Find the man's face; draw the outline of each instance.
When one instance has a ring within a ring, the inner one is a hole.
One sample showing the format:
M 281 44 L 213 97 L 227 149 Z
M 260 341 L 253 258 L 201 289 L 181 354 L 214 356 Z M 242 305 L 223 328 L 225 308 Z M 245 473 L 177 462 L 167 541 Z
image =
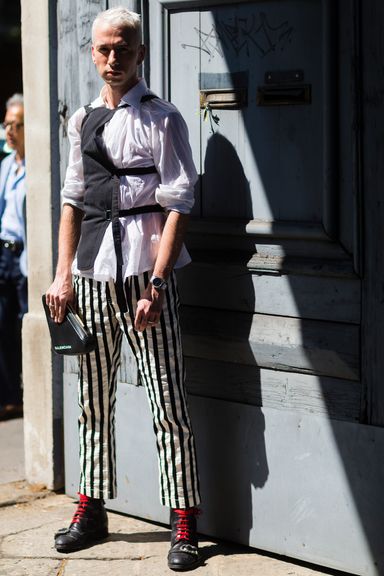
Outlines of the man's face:
M 9 147 L 16 150 L 20 151 L 24 151 L 24 109 L 22 105 L 12 105 L 7 109 L 4 121 L 5 130 L 6 134 L 6 140 Z
M 100 23 L 94 31 L 94 41 L 92 47 L 92 57 L 98 72 L 104 82 L 112 87 L 119 87 L 126 91 L 135 85 L 137 81 L 137 66 L 141 64 L 144 58 L 145 52 L 144 46 L 139 44 L 136 34 L 129 29 L 113 27 L 108 24 Z

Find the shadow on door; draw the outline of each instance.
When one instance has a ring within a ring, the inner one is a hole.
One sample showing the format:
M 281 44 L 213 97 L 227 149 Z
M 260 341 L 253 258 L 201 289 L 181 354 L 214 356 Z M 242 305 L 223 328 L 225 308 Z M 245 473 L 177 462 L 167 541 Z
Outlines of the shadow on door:
M 220 519 L 215 531 L 248 543 L 258 515 L 254 489 L 266 490 L 270 484 L 284 496 L 276 550 L 363 574 L 380 574 L 384 569 L 384 553 L 379 530 L 384 516 L 383 469 L 378 463 L 384 440 L 375 429 L 364 425 L 360 365 L 361 279 L 355 268 L 358 246 L 352 210 L 355 172 L 350 140 L 353 135 L 353 96 L 335 88 L 332 105 L 340 122 L 332 135 L 341 146 L 337 154 L 338 173 L 331 175 L 335 197 L 329 196 L 328 150 L 330 133 L 324 129 L 329 118 L 324 83 L 328 72 L 324 60 L 333 27 L 338 23 L 335 62 L 339 82 L 353 81 L 342 66 L 341 50 L 349 50 L 348 62 L 354 58 L 352 42 L 339 46 L 353 29 L 355 13 L 341 1 L 335 22 L 330 20 L 330 4 L 326 2 L 293 2 L 256 2 L 201 11 L 195 45 L 188 46 L 200 52 L 200 76 L 210 73 L 216 90 L 236 91 L 236 81 L 248 62 L 248 105 L 233 112 L 241 118 L 235 126 L 244 133 L 240 138 L 226 110 L 209 106 L 207 112 L 216 116 L 204 149 L 205 128 L 201 129 L 204 164 L 198 207 L 201 219 L 190 235 L 196 271 L 187 273 L 198 296 L 188 296 L 184 314 L 191 394 L 199 397 L 193 400 L 193 410 L 199 414 L 198 442 L 204 446 L 201 465 L 205 470 L 203 489 L 209 504 L 209 515 Z M 304 86 L 292 84 L 292 71 L 299 69 L 312 89 L 312 100 L 295 107 L 288 98 Z M 268 86 L 268 71 L 279 73 L 280 82 Z M 278 455 L 268 452 L 272 444 L 281 450 L 281 467 L 276 466 Z M 256 544 L 269 549 L 273 536 L 266 545 L 256 529 Z M 336 222 L 330 237 L 327 231 L 330 217 Z M 224 76 L 234 79 L 226 87 L 219 83 Z M 260 87 L 269 98 L 261 107 Z M 205 232 L 205 242 L 195 238 Z M 241 147 L 241 152 L 234 147 L 233 138 Z

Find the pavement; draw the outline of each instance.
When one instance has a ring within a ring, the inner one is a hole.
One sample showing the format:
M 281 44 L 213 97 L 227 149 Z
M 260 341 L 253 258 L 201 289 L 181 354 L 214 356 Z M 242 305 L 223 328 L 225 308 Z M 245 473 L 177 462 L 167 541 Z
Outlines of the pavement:
M 0 423 L 0 576 L 169 576 L 176 573 L 167 568 L 166 558 L 169 546 L 170 533 L 167 527 L 109 511 L 109 523 L 110 535 L 106 541 L 82 551 L 69 554 L 57 553 L 53 545 L 53 536 L 56 530 L 67 525 L 74 511 L 74 500 L 62 493 L 55 493 L 47 490 L 42 486 L 31 486 L 24 480 L 23 421 L 19 419 Z M 200 543 L 203 559 L 203 564 L 192 572 L 196 576 L 316 576 L 341 574 L 336 572 L 262 553 L 249 548 L 202 537 Z

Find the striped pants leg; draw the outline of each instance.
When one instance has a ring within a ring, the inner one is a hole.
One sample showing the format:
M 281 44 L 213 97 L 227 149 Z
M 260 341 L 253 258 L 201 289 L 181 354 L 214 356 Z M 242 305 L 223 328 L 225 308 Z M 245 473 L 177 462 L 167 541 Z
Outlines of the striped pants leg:
M 81 410 L 79 421 L 80 449 L 80 492 L 95 498 L 116 498 L 115 427 L 114 423 L 117 377 L 123 333 L 127 338 L 136 359 L 140 376 L 146 390 L 153 419 L 158 455 L 160 486 L 160 500 L 163 505 L 173 508 L 185 508 L 197 505 L 200 501 L 194 439 L 189 418 L 184 382 L 184 367 L 179 326 L 177 290 L 175 276 L 171 277 L 165 296 L 163 309 L 159 324 L 142 332 L 135 331 L 133 324 L 137 301 L 149 280 L 147 273 L 128 278 L 125 283 L 125 294 L 128 312 L 124 313 L 119 309 L 113 282 L 99 282 L 88 279 L 76 277 L 74 282 L 79 311 L 86 323 L 97 337 L 97 347 L 95 351 L 80 358 L 79 393 L 79 403 Z

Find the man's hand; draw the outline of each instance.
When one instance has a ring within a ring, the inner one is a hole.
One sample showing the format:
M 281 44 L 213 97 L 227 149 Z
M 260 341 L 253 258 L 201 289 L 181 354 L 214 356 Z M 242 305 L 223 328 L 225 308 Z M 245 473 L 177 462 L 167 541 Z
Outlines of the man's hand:
M 54 321 L 58 323 L 62 322 L 64 320 L 67 303 L 73 303 L 74 299 L 74 294 L 71 277 L 62 278 L 56 275 L 55 280 L 47 291 L 46 294 L 46 302 L 49 307 L 51 316 Z
M 64 204 L 61 214 L 59 237 L 59 255 L 55 279 L 45 295 L 46 300 L 52 317 L 55 322 L 63 322 L 68 301 L 73 304 L 75 298 L 72 285 L 72 276 L 71 269 L 77 246 L 80 236 L 81 224 L 84 213 L 70 204 Z
M 163 305 L 164 297 L 164 291 L 162 290 L 158 291 L 149 283 L 147 287 L 142 295 L 140 300 L 138 301 L 134 325 L 136 330 L 142 332 L 148 327 L 150 328 L 156 326 L 159 321 Z
M 46 302 L 49 307 L 51 316 L 55 322 L 59 323 L 63 321 L 65 316 L 66 304 L 74 302 L 74 293 L 72 283 L 72 279 L 71 268 L 77 247 L 80 235 L 83 212 L 77 208 L 69 204 L 64 204 L 61 217 L 59 235 L 59 254 L 56 275 L 54 281 L 46 293 Z
M 153 275 L 164 279 L 168 279 L 172 271 L 181 249 L 189 216 L 175 211 L 170 211 L 166 219 L 155 264 L 152 271 Z M 136 330 L 143 331 L 148 327 L 152 327 L 158 324 L 160 317 L 164 299 L 164 290 L 157 291 L 151 284 L 149 284 L 138 302 L 134 325 Z

